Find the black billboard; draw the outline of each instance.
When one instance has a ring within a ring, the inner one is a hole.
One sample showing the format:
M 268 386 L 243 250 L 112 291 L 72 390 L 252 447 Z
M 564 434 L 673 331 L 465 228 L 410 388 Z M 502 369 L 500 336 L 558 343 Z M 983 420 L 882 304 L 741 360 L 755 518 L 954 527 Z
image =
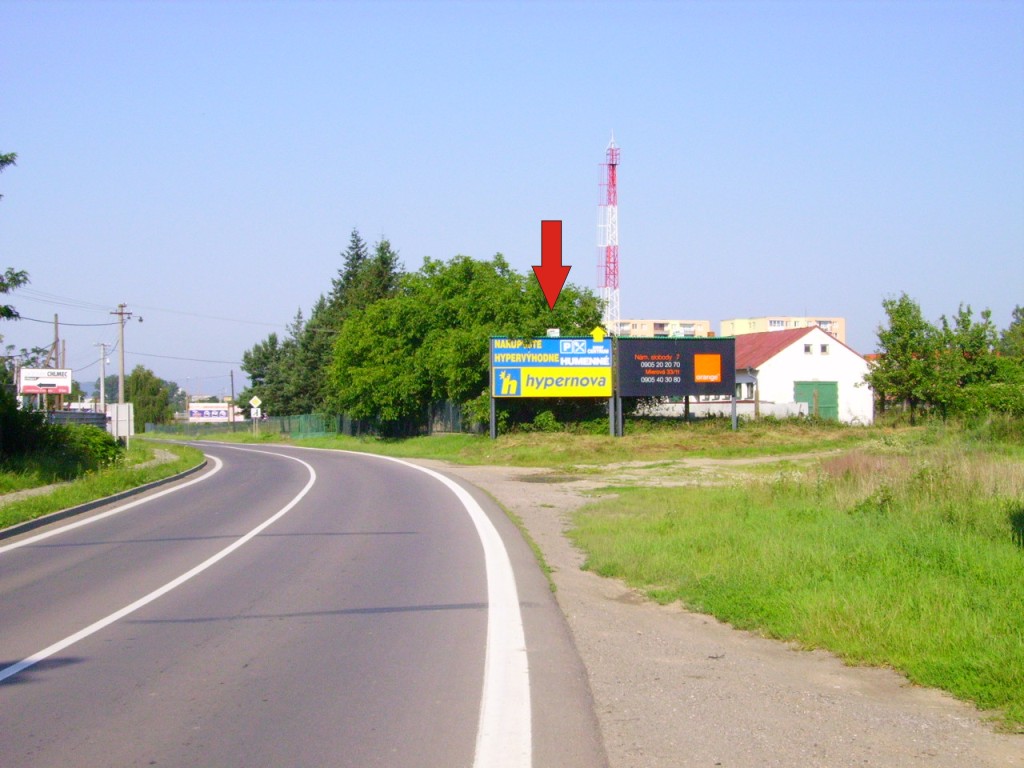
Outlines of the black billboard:
M 616 342 L 617 389 L 619 396 L 670 396 L 733 395 L 735 388 L 735 338 L 642 338 L 618 337 Z

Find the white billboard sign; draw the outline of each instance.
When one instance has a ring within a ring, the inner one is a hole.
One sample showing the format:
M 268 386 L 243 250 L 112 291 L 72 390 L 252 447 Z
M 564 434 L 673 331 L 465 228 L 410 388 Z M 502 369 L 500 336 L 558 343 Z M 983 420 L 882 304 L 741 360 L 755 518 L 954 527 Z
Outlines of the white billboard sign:
M 188 419 L 190 423 L 226 423 L 232 420 L 232 411 L 234 408 L 233 404 L 224 402 L 218 403 L 189 403 L 188 408 Z
M 19 394 L 23 395 L 38 394 L 71 394 L 72 388 L 72 371 L 68 369 L 53 369 L 21 368 L 19 374 Z

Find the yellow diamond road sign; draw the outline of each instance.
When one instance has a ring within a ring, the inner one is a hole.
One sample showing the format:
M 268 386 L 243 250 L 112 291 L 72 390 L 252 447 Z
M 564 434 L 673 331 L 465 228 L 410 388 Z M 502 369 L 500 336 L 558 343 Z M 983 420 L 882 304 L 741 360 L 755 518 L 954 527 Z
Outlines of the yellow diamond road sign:
M 254 408 L 259 408 L 262 402 L 256 395 L 250 399 L 249 404 Z

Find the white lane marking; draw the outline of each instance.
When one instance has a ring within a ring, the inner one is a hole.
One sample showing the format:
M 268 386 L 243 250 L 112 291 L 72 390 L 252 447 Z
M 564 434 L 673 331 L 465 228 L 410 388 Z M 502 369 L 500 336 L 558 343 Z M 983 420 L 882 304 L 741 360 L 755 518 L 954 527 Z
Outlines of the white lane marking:
M 483 687 L 475 753 L 474 768 L 530 768 L 532 764 L 532 731 L 529 670 L 525 636 L 514 574 L 508 554 L 497 530 L 477 501 L 462 486 L 439 472 L 393 457 L 347 451 L 333 451 L 395 462 L 426 474 L 447 486 L 458 498 L 473 522 L 484 550 L 488 597 L 488 616 Z M 306 450 L 331 450 L 325 449 L 302 448 Z
M 268 451 L 253 451 L 281 457 L 300 463 L 308 470 L 310 477 L 303 489 L 285 506 L 269 518 L 225 548 L 185 573 L 127 606 L 34 654 L 23 660 L 0 670 L 0 682 L 13 676 L 78 642 L 152 602 L 193 578 L 232 553 L 286 514 L 311 490 L 317 478 L 316 473 L 312 466 L 298 458 Z
M 488 593 L 488 616 L 484 674 L 475 753 L 474 768 L 532 768 L 532 720 L 528 658 L 517 589 L 510 559 L 498 532 L 476 500 L 462 486 L 439 472 L 396 458 L 374 454 L 294 446 L 295 449 L 346 454 L 390 461 L 422 472 L 442 483 L 455 494 L 471 518 L 483 547 Z M 218 447 L 253 452 L 268 452 L 218 442 Z
M 98 521 L 188 487 L 208 479 L 218 472 L 223 466 L 223 462 L 215 456 L 207 456 L 214 461 L 214 468 L 198 477 L 189 481 L 174 485 L 166 489 L 125 504 L 119 505 L 111 510 L 70 523 L 0 547 L 0 554 L 55 536 Z

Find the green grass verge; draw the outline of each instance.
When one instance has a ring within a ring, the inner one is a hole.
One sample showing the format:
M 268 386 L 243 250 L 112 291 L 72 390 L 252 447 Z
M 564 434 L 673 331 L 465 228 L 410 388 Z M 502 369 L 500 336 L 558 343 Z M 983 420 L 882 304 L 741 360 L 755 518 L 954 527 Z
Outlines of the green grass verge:
M 297 438 L 268 433 L 253 437 L 250 433 L 228 432 L 207 434 L 203 439 L 248 443 L 286 442 L 295 445 L 375 453 L 407 458 L 427 458 L 472 465 L 504 465 L 560 468 L 598 466 L 621 462 L 671 460 L 687 457 L 750 457 L 770 453 L 778 455 L 847 449 L 898 431 L 881 428 L 858 428 L 808 421 L 743 423 L 735 433 L 727 423 L 712 421 L 672 427 L 646 427 L 619 439 L 604 435 L 530 432 L 501 435 L 496 441 L 484 436 L 451 434 L 401 439 L 336 436 Z
M 0 529 L 58 511 L 99 499 L 177 474 L 199 464 L 203 459 L 202 453 L 194 448 L 169 444 L 160 447 L 176 456 L 175 460 L 147 467 L 137 466 L 154 458 L 153 448 L 144 441 L 135 440 L 124 461 L 117 466 L 90 473 L 74 481 L 62 484 L 45 494 L 10 502 L 0 507 Z
M 941 688 L 996 714 L 1006 729 L 1024 732 L 1024 493 L 1024 466 L 1018 456 L 1008 460 L 1004 451 L 962 450 L 945 443 L 926 451 L 858 451 L 828 459 L 813 470 L 745 481 L 730 487 L 653 489 L 625 488 L 578 511 L 572 536 L 587 554 L 586 567 L 606 576 L 620 578 L 661 602 L 680 601 L 698 611 L 710 613 L 738 627 L 837 653 L 849 663 L 892 666 L 916 683 Z

